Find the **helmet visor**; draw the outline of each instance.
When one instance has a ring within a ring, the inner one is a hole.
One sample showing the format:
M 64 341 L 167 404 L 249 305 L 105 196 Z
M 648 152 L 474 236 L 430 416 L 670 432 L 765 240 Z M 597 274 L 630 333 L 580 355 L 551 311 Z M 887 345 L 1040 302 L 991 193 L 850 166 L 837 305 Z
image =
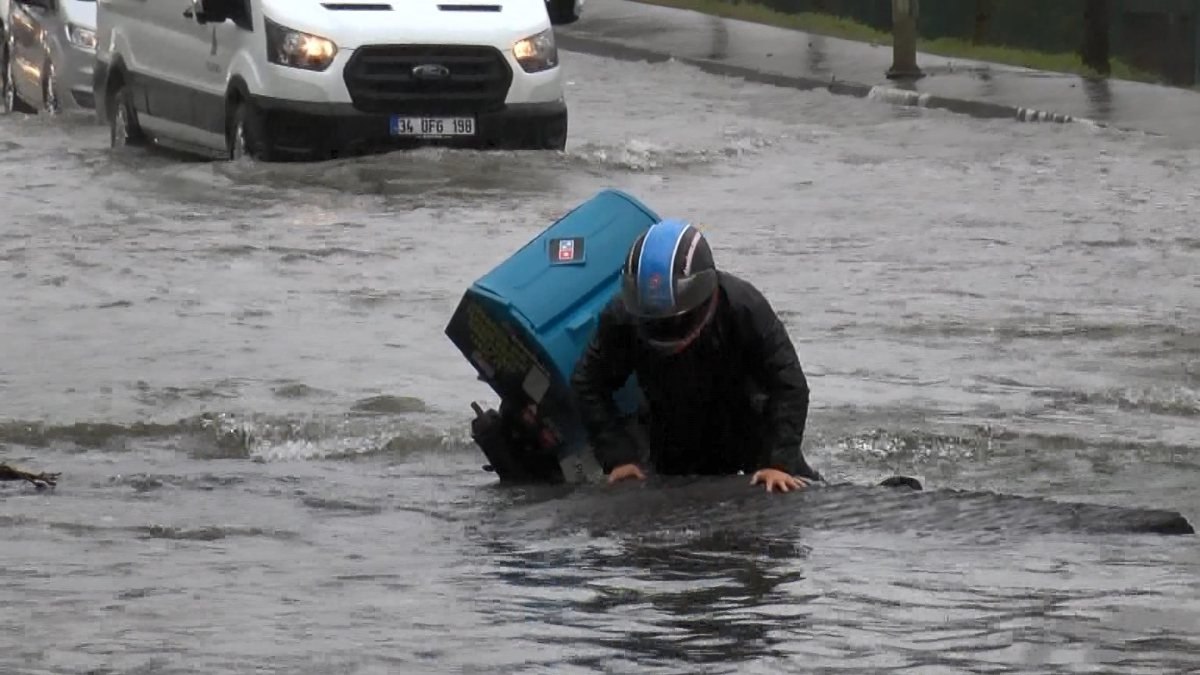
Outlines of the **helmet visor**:
M 701 304 L 684 313 L 665 317 L 641 319 L 638 323 L 638 332 L 643 341 L 653 348 L 663 351 L 674 352 L 682 350 L 694 341 L 703 331 L 706 325 L 710 323 L 715 313 L 717 295 L 714 291 L 710 296 L 709 301 Z

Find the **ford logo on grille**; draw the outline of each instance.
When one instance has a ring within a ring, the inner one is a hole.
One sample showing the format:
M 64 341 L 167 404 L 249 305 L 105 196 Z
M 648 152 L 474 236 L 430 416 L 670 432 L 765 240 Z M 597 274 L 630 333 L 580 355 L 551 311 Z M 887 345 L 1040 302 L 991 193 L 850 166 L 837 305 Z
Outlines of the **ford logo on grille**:
M 422 64 L 412 68 L 412 74 L 417 80 L 433 81 L 447 79 L 450 75 L 450 70 L 445 66 L 438 64 Z

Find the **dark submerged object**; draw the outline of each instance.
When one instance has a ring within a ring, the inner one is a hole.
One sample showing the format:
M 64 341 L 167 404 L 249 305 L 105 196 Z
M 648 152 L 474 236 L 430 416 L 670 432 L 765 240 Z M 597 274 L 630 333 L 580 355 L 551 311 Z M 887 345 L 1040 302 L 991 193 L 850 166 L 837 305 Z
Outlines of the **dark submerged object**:
M 505 528 L 528 528 L 533 532 L 586 529 L 597 535 L 612 533 L 631 535 L 659 533 L 664 530 L 732 533 L 752 531 L 782 535 L 806 529 L 929 532 L 1051 534 L 1055 533 L 1195 535 L 1193 525 L 1177 511 L 1054 501 L 1049 499 L 978 491 L 907 489 L 913 479 L 899 476 L 883 482 L 889 487 L 845 484 L 817 484 L 787 495 L 767 494 L 759 487 L 750 487 L 748 476 L 671 478 L 653 477 L 643 484 L 530 490 L 525 501 L 500 517 L 505 520 Z
M 884 487 L 907 487 L 916 490 L 924 489 L 920 482 L 913 478 L 905 476 L 894 476 L 886 479 L 879 484 Z
M 31 483 L 39 489 L 43 489 L 56 486 L 59 473 L 34 473 L 18 469 L 5 464 L 0 464 L 0 481 L 25 481 Z

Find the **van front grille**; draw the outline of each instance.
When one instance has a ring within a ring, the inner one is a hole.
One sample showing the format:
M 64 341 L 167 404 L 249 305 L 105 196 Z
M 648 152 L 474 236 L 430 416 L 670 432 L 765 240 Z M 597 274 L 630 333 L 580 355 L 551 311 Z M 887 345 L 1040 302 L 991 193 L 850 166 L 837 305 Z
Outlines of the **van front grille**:
M 474 113 L 503 107 L 512 79 L 512 71 L 500 51 L 488 46 L 426 45 L 389 45 L 385 46 L 368 46 L 358 49 L 345 68 L 344 78 L 354 105 L 360 111 L 370 113 L 428 112 L 445 113 Z

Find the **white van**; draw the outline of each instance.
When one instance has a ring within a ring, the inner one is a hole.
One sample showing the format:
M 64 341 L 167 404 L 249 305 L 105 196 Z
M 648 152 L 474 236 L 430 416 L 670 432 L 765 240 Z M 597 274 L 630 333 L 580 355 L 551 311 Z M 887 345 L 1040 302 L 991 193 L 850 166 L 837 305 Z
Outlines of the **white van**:
M 551 16 L 560 24 L 578 19 L 578 0 L 99 0 L 94 91 L 98 116 L 110 126 L 113 147 L 150 141 L 180 150 L 226 158 L 253 157 L 261 160 L 336 157 L 428 143 L 487 148 L 563 149 L 567 134 L 567 108 Z

